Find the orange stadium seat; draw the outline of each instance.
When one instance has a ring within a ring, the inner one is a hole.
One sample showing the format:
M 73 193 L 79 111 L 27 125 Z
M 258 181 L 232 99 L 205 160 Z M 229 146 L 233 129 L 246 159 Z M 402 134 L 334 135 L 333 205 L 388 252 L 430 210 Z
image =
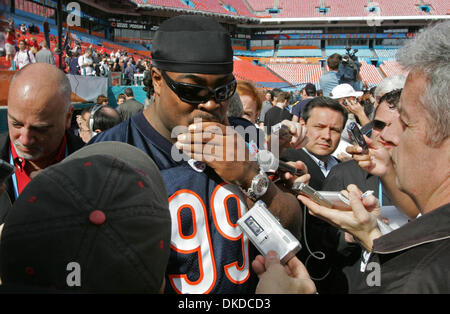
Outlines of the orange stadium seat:
M 234 66 L 234 73 L 237 78 L 251 81 L 255 83 L 259 83 L 264 86 L 268 85 L 263 83 L 283 83 L 280 85 L 287 85 L 287 83 L 283 80 L 264 67 L 256 65 L 249 61 L 238 58 L 235 57 Z
M 383 80 L 383 77 L 376 67 L 374 65 L 366 63 L 365 61 L 362 61 L 361 64 L 360 72 L 361 78 L 364 83 L 364 81 L 366 82 L 371 86 L 377 85 L 379 83 Z
M 383 64 L 380 65 L 380 69 L 386 77 L 398 74 L 402 74 L 406 76 L 409 73 L 405 69 L 401 67 L 399 63 L 391 61 L 384 61 Z
M 322 73 L 322 69 L 320 64 L 269 64 L 268 68 L 287 81 L 293 85 L 297 85 L 303 83 L 319 83 Z
M 256 11 L 260 12 L 265 11 L 270 8 L 273 8 L 274 4 L 274 1 L 272 0 L 247 0 L 248 4 L 251 6 L 254 11 Z

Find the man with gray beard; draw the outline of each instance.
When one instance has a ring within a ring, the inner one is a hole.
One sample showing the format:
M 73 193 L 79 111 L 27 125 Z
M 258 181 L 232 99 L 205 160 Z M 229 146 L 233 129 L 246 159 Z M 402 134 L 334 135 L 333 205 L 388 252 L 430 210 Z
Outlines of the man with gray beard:
M 15 167 L 15 173 L 6 183 L 6 192 L 0 196 L 0 223 L 4 219 L 10 206 L 30 181 L 39 171 L 60 161 L 68 155 L 83 146 L 83 142 L 78 137 L 67 131 L 71 124 L 73 109 L 71 105 L 71 88 L 70 83 L 63 72 L 53 65 L 42 63 L 28 65 L 16 73 L 11 81 L 8 96 L 8 132 L 0 134 L 0 157 Z

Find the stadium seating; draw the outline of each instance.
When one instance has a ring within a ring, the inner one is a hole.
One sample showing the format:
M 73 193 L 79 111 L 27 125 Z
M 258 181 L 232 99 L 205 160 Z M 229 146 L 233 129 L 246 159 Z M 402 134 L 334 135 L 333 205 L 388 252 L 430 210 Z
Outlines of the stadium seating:
M 246 5 L 246 2 L 258 16 L 268 16 L 284 18 L 307 17 L 319 17 L 323 16 L 332 17 L 365 16 L 370 14 L 367 9 L 370 3 L 368 0 L 324 0 L 327 11 L 325 14 L 319 12 L 320 0 L 222 0 L 191 0 L 187 1 L 179 0 L 132 0 L 132 2 L 141 5 L 150 5 L 164 7 L 179 8 L 187 10 L 196 10 L 216 13 L 249 17 L 256 17 Z M 450 13 L 449 10 L 448 1 L 442 0 L 427 0 L 423 2 L 431 7 L 431 11 L 428 13 L 422 11 L 418 8 L 419 0 L 404 0 L 400 1 L 384 0 L 378 0 L 373 3 L 378 3 L 380 9 L 379 14 L 382 16 L 396 16 L 439 15 L 446 15 Z M 276 2 L 278 2 L 279 13 L 271 13 L 267 10 L 273 8 Z
M 322 51 L 319 49 L 279 49 L 277 55 L 277 57 L 322 57 Z
M 274 0 L 247 0 L 247 2 L 251 7 L 254 11 L 256 11 L 260 12 L 265 11 L 270 8 L 273 8 L 274 4 Z
M 211 0 L 192 0 L 188 1 L 176 0 L 131 0 L 135 3 L 141 5 L 150 5 L 163 7 L 182 8 L 180 9 L 190 10 L 194 9 L 199 11 L 219 13 L 220 14 L 234 15 L 241 16 L 251 17 L 255 16 L 249 11 L 243 0 L 229 0 L 225 1 Z M 194 4 L 194 7 L 190 6 Z
M 430 4 L 431 10 L 428 14 L 418 9 L 419 0 L 404 0 L 400 1 L 384 0 L 376 0 L 380 4 L 381 12 L 381 16 L 397 16 L 432 15 L 445 15 L 449 13 L 449 6 L 448 1 L 436 0 L 428 0 L 422 1 L 426 4 Z
M 321 14 L 318 10 L 321 0 L 278 0 L 278 7 L 281 11 L 277 14 L 271 14 L 272 17 L 282 18 L 309 17 L 318 17 L 322 16 L 333 17 L 364 16 L 370 15 L 367 9 L 370 2 L 367 0 L 349 0 L 345 1 L 339 0 L 324 0 L 325 6 L 328 9 L 326 14 Z M 377 0 L 373 3 L 378 3 L 380 10 L 379 14 L 382 16 L 412 16 L 433 14 L 442 15 L 448 15 L 450 9 L 447 1 L 441 0 L 425 0 L 424 3 L 430 5 L 431 9 L 431 13 L 425 13 L 418 9 L 419 0 L 404 0 L 400 1 L 384 0 Z M 264 12 L 265 15 L 270 15 L 266 9 L 273 7 L 275 1 L 265 0 L 246 0 L 253 10 L 259 13 Z
M 256 17 L 256 15 L 252 14 L 247 6 L 244 2 L 244 0 L 227 0 L 221 2 L 226 3 L 230 5 L 235 9 L 237 14 L 240 15 L 250 17 Z
M 398 74 L 402 74 L 406 76 L 408 73 L 408 71 L 407 71 L 400 66 L 397 62 L 393 62 L 385 61 L 380 65 L 380 69 L 383 74 L 387 77 Z
M 365 10 L 365 6 L 367 3 L 367 1 L 355 0 L 346 1 L 338 0 L 325 0 L 325 5 L 330 8 L 326 15 L 327 16 L 339 17 L 356 16 L 365 16 L 369 14 Z M 323 16 L 322 14 L 316 13 L 316 16 Z M 315 2 L 320 3 L 320 0 Z M 311 1 L 314 2 L 316 1 Z M 320 5 L 315 5 L 318 6 Z
M 243 79 L 248 80 L 254 82 L 257 86 L 262 87 L 266 87 L 271 88 L 276 87 L 287 86 L 288 84 L 263 66 L 258 66 L 253 64 L 252 62 L 235 57 L 234 60 L 234 75 L 239 79 Z
M 234 53 L 234 55 L 240 56 L 255 57 L 273 57 L 274 53 L 274 51 L 272 50 L 257 50 L 253 51 L 243 50 L 235 50 Z
M 325 49 L 325 54 L 327 57 L 335 53 L 342 55 L 346 54 L 347 52 L 343 46 L 327 46 Z M 356 48 L 358 50 L 356 54 L 357 57 L 374 57 L 374 55 L 372 51 L 367 47 L 353 46 L 351 52 Z
M 388 47 L 390 48 L 384 47 L 375 47 L 374 49 L 376 54 L 380 60 L 381 59 L 383 61 L 394 61 L 396 60 L 396 56 L 398 49 L 398 47 Z
M 371 87 L 375 86 L 382 81 L 384 77 L 381 74 L 375 66 L 371 64 L 369 64 L 364 61 L 361 62 L 360 74 L 362 81 L 368 83 L 369 87 Z
M 319 83 L 322 73 L 322 69 L 320 64 L 269 64 L 268 68 L 281 77 L 293 85 L 297 85 L 301 83 L 305 83 L 309 82 L 314 83 Z
M 322 50 L 317 48 L 319 44 L 300 46 L 283 43 L 275 53 L 271 42 L 262 40 L 249 42 L 245 39 L 235 38 L 233 41 L 234 55 L 255 59 L 262 58 L 261 63 L 274 62 L 274 57 L 284 58 L 278 61 L 286 63 L 270 63 L 265 66 L 258 66 L 250 61 L 238 58 L 235 59 L 235 74 L 237 78 L 250 80 L 260 87 L 285 87 L 290 84 L 297 86 L 310 82 L 318 85 L 322 71 L 319 61 L 323 56 L 327 57 L 334 53 L 346 54 L 345 46 L 328 46 Z M 270 16 L 275 17 L 342 17 L 365 16 L 369 14 L 367 8 L 371 1 L 367 0 L 251 0 L 129 0 L 137 4 L 180 9 L 186 12 L 199 11 L 236 16 L 253 17 L 257 16 L 264 17 Z M 371 86 L 378 84 L 384 77 L 407 72 L 399 66 L 396 61 L 397 46 L 375 46 L 372 50 L 367 45 L 351 47 L 359 49 L 356 55 L 361 63 L 361 78 Z M 425 0 L 422 2 L 431 7 L 429 14 L 418 9 L 419 0 L 405 0 L 401 1 L 383 0 L 375 0 L 379 5 L 381 16 L 412 16 L 432 14 L 446 15 L 450 13 L 448 1 L 438 0 Z M 151 58 L 149 47 L 145 47 L 141 44 L 113 42 L 83 32 L 83 29 L 77 30 L 72 29 L 71 34 L 81 42 L 83 50 L 91 45 L 97 49 L 105 47 L 109 53 L 118 49 L 126 51 L 137 59 L 142 57 Z M 51 39 L 51 48 L 55 48 L 56 40 L 56 26 L 52 24 Z M 322 1 L 329 10 L 324 14 L 319 12 L 318 8 Z M 45 37 L 42 32 L 37 35 L 33 35 L 40 43 Z M 306 60 L 291 60 L 285 58 L 306 58 L 309 63 L 298 63 Z M 280 9 L 279 13 L 271 13 L 267 11 L 276 7 Z M 16 25 L 20 24 L 25 17 L 19 17 Z M 0 59 L 0 66 L 5 67 L 4 60 Z M 373 66 L 372 61 L 379 63 L 379 67 Z M 385 44 L 396 44 L 395 40 Z M 250 44 L 252 50 L 246 50 Z M 21 10 L 20 6 L 15 9 Z
M 186 9 L 190 9 L 191 7 L 180 0 L 132 0 L 134 3 L 142 5 L 151 5 L 168 7 L 181 8 Z

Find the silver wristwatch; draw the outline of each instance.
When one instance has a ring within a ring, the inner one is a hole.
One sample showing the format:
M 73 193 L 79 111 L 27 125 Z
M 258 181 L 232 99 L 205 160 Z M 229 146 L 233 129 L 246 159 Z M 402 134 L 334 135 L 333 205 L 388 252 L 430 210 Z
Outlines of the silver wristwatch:
M 247 191 L 244 190 L 245 194 L 252 200 L 255 201 L 264 195 L 267 191 L 269 186 L 270 180 L 266 175 L 264 172 L 260 171 L 252 180 L 251 184 Z

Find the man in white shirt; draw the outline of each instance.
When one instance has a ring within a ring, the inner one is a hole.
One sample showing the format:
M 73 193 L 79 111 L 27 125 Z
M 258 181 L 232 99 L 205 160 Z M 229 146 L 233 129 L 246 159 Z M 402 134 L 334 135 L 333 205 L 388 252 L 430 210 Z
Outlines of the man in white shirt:
M 25 66 L 31 63 L 36 63 L 35 57 L 33 53 L 26 49 L 26 42 L 22 39 L 19 43 L 19 51 L 15 54 L 14 61 L 17 69 L 19 70 L 23 68 Z
M 94 62 L 92 56 L 93 51 L 89 48 L 87 48 L 84 54 L 79 57 L 78 62 L 79 66 L 81 70 L 81 75 L 95 75 L 95 73 L 93 65 Z

